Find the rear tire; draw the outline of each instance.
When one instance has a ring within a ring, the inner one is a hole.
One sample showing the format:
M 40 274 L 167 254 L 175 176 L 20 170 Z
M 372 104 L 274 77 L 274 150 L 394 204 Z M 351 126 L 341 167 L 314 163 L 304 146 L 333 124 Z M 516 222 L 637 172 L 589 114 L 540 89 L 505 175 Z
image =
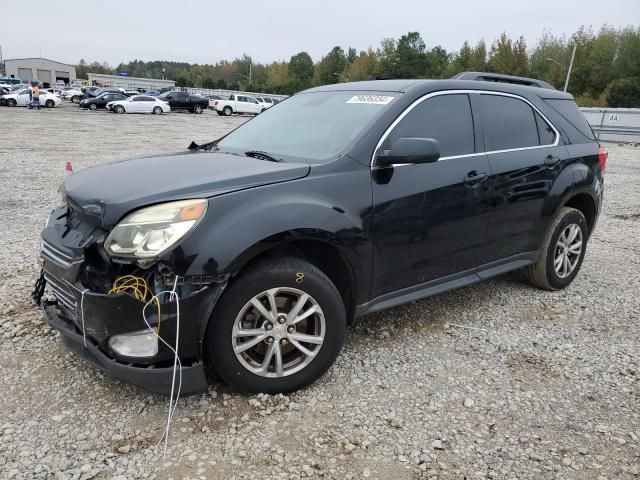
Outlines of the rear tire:
M 342 346 L 346 330 L 346 317 L 344 305 L 337 289 L 326 275 L 312 264 L 298 258 L 282 258 L 263 261 L 251 266 L 231 283 L 216 306 L 208 326 L 205 340 L 208 356 L 214 369 L 220 378 L 234 388 L 247 393 L 267 393 L 271 394 L 289 392 L 305 387 L 320 378 L 334 362 Z M 270 313 L 274 311 L 269 301 L 269 291 L 273 296 L 277 316 Z M 251 342 L 251 347 L 236 354 L 238 347 Z M 256 301 L 261 304 L 268 317 L 254 306 Z M 274 355 L 267 358 L 271 347 Z M 260 366 L 265 366 L 266 359 L 266 369 L 259 372 Z M 247 333 L 243 336 L 238 333 L 243 330 Z M 286 317 L 291 311 L 291 318 Z
M 223 112 L 224 116 L 231 116 L 233 112 L 232 108 L 228 106 L 226 106 L 225 108 L 224 106 Z
M 78 96 L 74 96 L 71 98 L 71 102 L 74 103 L 79 103 L 80 101 L 80 97 Z
M 219 116 L 223 116 L 223 112 L 217 111 L 216 112 Z
M 565 288 L 573 281 L 579 271 L 586 252 L 588 233 L 588 227 L 585 217 L 579 210 L 564 206 L 555 217 L 545 236 L 539 256 L 536 262 L 523 270 L 524 275 L 531 284 L 540 288 L 548 290 L 557 290 Z

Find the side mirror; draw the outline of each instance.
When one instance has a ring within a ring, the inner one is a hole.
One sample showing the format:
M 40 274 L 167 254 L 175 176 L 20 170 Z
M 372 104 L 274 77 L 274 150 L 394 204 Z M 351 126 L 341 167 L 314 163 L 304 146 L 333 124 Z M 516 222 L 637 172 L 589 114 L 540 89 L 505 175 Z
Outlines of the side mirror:
M 390 149 L 380 152 L 376 158 L 376 163 L 380 166 L 385 166 L 393 164 L 410 163 L 414 164 L 435 162 L 439 159 L 441 154 L 439 142 L 431 138 L 417 138 L 410 137 L 406 138 L 400 138 L 393 142 Z

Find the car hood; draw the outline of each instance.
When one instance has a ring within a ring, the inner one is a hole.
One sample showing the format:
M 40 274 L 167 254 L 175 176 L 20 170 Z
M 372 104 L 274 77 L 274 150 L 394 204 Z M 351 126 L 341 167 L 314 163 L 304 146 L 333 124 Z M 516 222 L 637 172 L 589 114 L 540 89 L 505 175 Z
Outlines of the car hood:
M 140 207 L 171 200 L 212 197 L 244 189 L 306 177 L 311 167 L 303 163 L 282 163 L 223 153 L 195 151 L 140 157 L 83 170 L 68 176 L 64 182 L 64 192 L 68 201 L 88 215 L 99 218 L 102 225 L 108 228 L 114 225 L 127 213 Z

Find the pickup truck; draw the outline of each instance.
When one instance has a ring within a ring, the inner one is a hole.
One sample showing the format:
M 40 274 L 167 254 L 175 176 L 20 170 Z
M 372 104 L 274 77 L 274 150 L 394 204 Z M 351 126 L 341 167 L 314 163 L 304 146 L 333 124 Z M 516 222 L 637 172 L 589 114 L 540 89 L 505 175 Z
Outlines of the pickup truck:
M 209 99 L 195 95 L 191 95 L 187 92 L 173 91 L 162 93 L 158 98 L 168 103 L 172 110 L 187 110 L 193 113 L 201 114 L 209 105 Z
M 260 104 L 256 98 L 246 95 L 241 95 L 231 94 L 228 100 L 218 100 L 214 102 L 213 107 L 219 115 L 229 116 L 235 113 L 240 114 L 244 113 L 255 114 L 257 115 L 266 109 L 263 105 Z

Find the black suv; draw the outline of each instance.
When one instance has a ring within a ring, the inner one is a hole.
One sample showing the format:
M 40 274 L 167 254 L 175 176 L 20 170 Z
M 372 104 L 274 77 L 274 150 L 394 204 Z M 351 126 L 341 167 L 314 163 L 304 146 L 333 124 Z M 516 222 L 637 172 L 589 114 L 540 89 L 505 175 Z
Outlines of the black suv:
M 65 178 L 64 205 L 54 210 L 42 234 L 43 275 L 56 299 L 43 302 L 47 321 L 62 334 L 63 342 L 80 356 L 116 376 L 157 392 L 169 392 L 180 377 L 183 394 L 206 390 L 205 365 L 231 386 L 246 392 L 287 392 L 306 386 L 320 377 L 333 363 L 343 344 L 346 326 L 357 317 L 519 269 L 538 287 L 551 290 L 567 287 L 578 273 L 601 207 L 606 156 L 571 96 L 536 80 L 468 72 L 452 80 L 394 80 L 345 83 L 314 88 L 292 96 L 216 141 L 174 154 L 142 158 L 86 169 Z

